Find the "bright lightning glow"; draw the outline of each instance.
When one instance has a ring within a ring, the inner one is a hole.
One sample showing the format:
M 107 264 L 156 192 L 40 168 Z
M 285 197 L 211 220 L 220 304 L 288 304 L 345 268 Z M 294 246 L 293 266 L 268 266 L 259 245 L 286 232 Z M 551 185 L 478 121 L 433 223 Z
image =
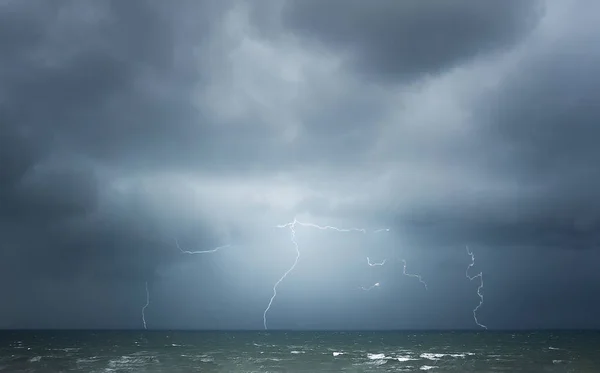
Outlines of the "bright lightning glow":
M 407 273 L 406 270 L 407 264 L 405 259 L 400 260 L 403 262 L 403 275 L 410 277 L 412 277 L 417 278 L 420 283 L 424 286 L 427 291 L 428 289 L 428 285 L 427 287 L 426 281 L 425 283 L 420 275 Z
M 360 289 L 365 291 L 369 291 L 375 288 L 380 286 L 380 283 L 378 282 L 374 284 L 369 287 L 360 287 Z
M 369 257 L 367 257 L 367 261 L 368 265 L 372 267 L 375 266 L 382 266 L 386 263 L 387 259 L 385 259 L 381 262 L 377 262 L 373 263 L 371 262 Z
M 477 293 L 480 299 L 479 303 L 473 310 L 473 317 L 476 324 L 482 328 L 487 329 L 487 326 L 480 323 L 477 318 L 477 312 L 482 305 L 484 301 L 484 297 L 481 291 L 484 286 L 483 277 L 483 273 L 480 271 L 477 275 L 473 276 L 469 276 L 469 269 L 474 266 L 475 262 L 475 258 L 474 253 L 470 250 L 468 246 L 466 248 L 468 254 L 471 258 L 471 262 L 468 266 L 465 273 L 467 278 L 472 281 L 476 278 L 480 278 L 480 284 L 477 289 Z
M 292 265 L 278 280 L 273 287 L 273 293 L 263 314 L 263 321 L 264 329 L 267 330 L 267 315 L 277 295 L 277 289 L 279 285 L 294 269 L 298 263 L 301 254 L 300 253 L 299 246 L 296 240 L 296 233 L 295 229 L 297 225 L 322 230 L 333 230 L 339 232 L 354 232 L 367 233 L 367 230 L 362 228 L 340 228 L 332 226 L 322 226 L 312 223 L 299 222 L 295 217 L 292 222 L 276 226 L 276 228 L 289 228 L 291 232 L 291 241 L 294 246 L 296 253 L 295 259 Z M 379 229 L 376 231 L 389 231 L 389 229 Z M 373 286 L 379 286 L 378 282 L 377 284 Z
M 142 311 L 142 320 L 144 329 L 148 330 L 147 329 L 147 326 L 145 316 L 145 311 L 148 306 L 149 306 L 150 302 L 150 295 L 148 286 L 148 282 L 146 280 L 145 284 L 146 298 L 146 304 L 143 306 Z

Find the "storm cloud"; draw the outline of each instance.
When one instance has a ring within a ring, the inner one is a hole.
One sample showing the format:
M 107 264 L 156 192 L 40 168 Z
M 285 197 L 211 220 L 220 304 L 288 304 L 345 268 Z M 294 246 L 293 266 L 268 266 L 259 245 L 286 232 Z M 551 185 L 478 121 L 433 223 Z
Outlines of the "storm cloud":
M 152 291 L 147 323 L 154 328 L 262 328 L 262 315 L 275 283 L 295 259 L 289 231 L 274 227 L 297 218 L 325 225 L 391 229 L 384 233 L 339 233 L 297 228 L 302 258 L 295 270 L 282 284 L 270 315 L 272 328 L 472 328 L 472 309 L 477 304 L 476 285 L 464 278 L 469 259 L 463 247 L 470 245 L 486 278 L 485 302 L 479 320 L 495 328 L 596 327 L 600 303 L 591 297 L 600 290 L 598 271 L 600 232 L 599 113 L 600 37 L 595 30 L 598 6 L 581 0 L 562 4 L 539 1 L 472 2 L 360 1 L 113 1 L 27 1 L 3 1 L 0 6 L 0 167 L 0 327 L 139 328 L 147 281 Z M 184 255 L 176 248 L 175 239 L 187 250 L 205 250 L 228 243 L 233 246 L 210 255 Z M 431 290 L 402 275 L 401 258 L 406 258 L 410 272 L 422 274 Z M 366 257 L 390 260 L 385 266 L 368 267 Z M 377 282 L 383 286 L 368 293 L 356 289 Z

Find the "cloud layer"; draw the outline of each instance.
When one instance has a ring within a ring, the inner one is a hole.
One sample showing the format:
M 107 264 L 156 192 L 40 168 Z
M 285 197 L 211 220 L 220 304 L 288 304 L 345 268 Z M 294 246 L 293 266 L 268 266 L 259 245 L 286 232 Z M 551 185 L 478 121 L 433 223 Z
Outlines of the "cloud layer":
M 0 187 L 0 274 L 6 306 L 0 311 L 0 327 L 140 327 L 139 311 L 145 302 L 144 281 L 151 283 L 153 304 L 148 313 L 150 326 L 170 328 L 260 328 L 272 285 L 294 260 L 288 232 L 273 227 L 297 217 L 320 224 L 392 229 L 387 234 L 346 235 L 300 229 L 298 235 L 304 257 L 282 288 L 272 313 L 274 327 L 391 328 L 399 327 L 452 328 L 472 327 L 471 310 L 478 299 L 463 274 L 469 259 L 463 245 L 471 244 L 487 277 L 487 324 L 499 327 L 599 327 L 594 317 L 600 306 L 588 300 L 600 283 L 591 263 L 598 260 L 600 174 L 597 169 L 599 51 L 593 10 L 581 10 L 580 3 L 559 4 L 530 1 L 428 3 L 408 1 L 289 1 L 268 5 L 247 1 L 107 1 L 61 1 L 2 2 L 0 6 Z M 404 277 L 398 259 L 403 257 L 429 280 L 431 291 L 427 293 Z M 196 257 L 181 255 L 174 243 L 175 237 L 191 251 L 232 243 L 232 250 Z M 366 264 L 366 257 L 390 258 L 392 264 L 374 270 Z M 366 294 L 355 288 L 381 281 L 382 288 Z M 538 306 L 564 296 L 565 301 L 551 310 Z M 442 315 L 439 304 L 453 304 Z M 354 310 L 340 318 L 340 309 Z

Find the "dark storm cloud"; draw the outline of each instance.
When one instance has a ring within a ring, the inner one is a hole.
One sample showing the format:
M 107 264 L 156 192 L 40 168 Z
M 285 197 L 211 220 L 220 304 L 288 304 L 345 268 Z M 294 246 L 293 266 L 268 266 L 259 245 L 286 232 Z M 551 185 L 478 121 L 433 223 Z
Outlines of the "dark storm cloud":
M 369 79 L 411 79 L 422 74 L 435 74 L 480 55 L 508 48 L 534 27 L 541 14 L 541 2 L 537 0 L 486 1 L 454 1 L 450 2 L 409 0 L 405 1 L 386 0 L 378 1 L 364 1 L 358 0 L 344 1 L 290 0 L 284 7 L 284 24 L 300 35 L 305 35 L 317 43 L 349 55 L 355 68 Z
M 46 12 L 31 4 L 32 10 L 25 9 L 10 17 L 34 23 L 36 38 L 21 36 L 22 24 L 14 21 L 5 26 L 4 35 L 15 35 L 4 46 L 3 55 L 16 56 L 12 49 L 19 50 L 21 58 L 7 61 L 2 65 L 4 120 L 17 124 L 21 127 L 35 126 L 34 135 L 70 149 L 98 157 L 106 158 L 135 155 L 134 146 L 145 146 L 140 143 L 141 133 L 150 142 L 167 134 L 174 114 L 185 115 L 186 108 L 190 112 L 189 100 L 182 100 L 187 90 L 183 81 L 199 78 L 197 68 L 185 65 L 193 48 L 184 38 L 184 32 L 208 33 L 210 22 L 199 22 L 202 27 L 184 27 L 179 25 L 181 13 L 191 8 L 206 16 L 202 10 L 209 7 L 210 3 L 195 4 L 181 1 L 174 7 L 165 7 L 159 2 L 146 2 L 140 1 L 95 3 L 62 1 L 53 12 Z M 173 84 L 178 84 L 178 90 L 169 92 L 180 96 L 157 97 L 156 91 L 168 91 Z M 42 20 L 35 19 L 39 12 L 46 15 Z M 159 147 L 155 152 L 166 153 Z M 151 149 L 143 149 L 151 155 Z M 15 29 L 8 29 L 14 23 Z
M 551 46 L 567 46 L 585 31 L 555 43 L 556 34 L 572 35 L 569 15 L 539 27 L 540 2 L 421 2 L 289 2 L 270 7 L 261 2 L 183 1 L 110 1 L 10 2 L 0 12 L 0 187 L 1 282 L 9 298 L 20 298 L 0 311 L 0 325 L 138 327 L 146 280 L 150 283 L 152 304 L 147 313 L 151 326 L 259 328 L 274 283 L 294 260 L 289 231 L 272 228 L 296 215 L 325 225 L 393 227 L 389 236 L 356 236 L 300 229 L 301 263 L 283 284 L 271 316 L 274 326 L 359 327 L 469 327 L 475 284 L 466 282 L 464 243 L 476 247 L 480 268 L 489 273 L 491 292 L 504 301 L 521 288 L 514 278 L 537 277 L 540 287 L 576 251 L 592 262 L 594 250 L 548 250 L 552 248 L 594 248 L 598 237 L 595 129 L 597 56 L 585 43 L 572 44 L 572 54 Z M 430 280 L 429 294 L 401 274 L 397 259 L 406 256 L 410 268 Z M 187 250 L 201 250 L 232 242 L 233 248 L 213 256 L 181 256 L 174 244 L 175 236 Z M 397 262 L 377 273 L 365 264 L 365 253 Z M 488 308 L 487 320 L 509 327 L 516 322 Z M 369 295 L 353 290 L 377 281 L 387 284 Z M 510 266 L 523 256 L 520 250 L 532 250 L 530 265 Z M 380 84 L 390 76 L 421 82 L 407 86 L 402 79 Z M 340 308 L 356 310 L 349 318 L 339 317 Z M 542 304 L 552 297 L 550 290 L 536 298 Z M 34 310 L 46 306 L 49 311 L 43 318 Z M 536 37 L 547 44 L 534 49 Z M 453 307 L 429 307 L 436 302 Z
M 488 145 L 487 150 L 478 155 L 487 168 L 493 170 L 503 179 L 512 181 L 516 187 L 505 201 L 480 201 L 479 205 L 462 211 L 459 207 L 448 215 L 444 225 L 455 234 L 463 230 L 477 242 L 501 245 L 552 247 L 566 249 L 600 249 L 600 204 L 598 197 L 600 174 L 597 161 L 600 157 L 598 120 L 600 116 L 599 65 L 600 55 L 595 48 L 589 48 L 597 38 L 590 30 L 574 28 L 575 36 L 565 36 L 552 43 L 543 44 L 540 51 L 520 60 L 497 88 L 482 97 L 475 109 L 479 140 Z
M 147 237 L 157 231 L 152 229 L 136 235 L 136 225 L 155 224 L 145 213 L 122 210 L 104 211 L 99 201 L 101 191 L 109 186 L 101 169 L 114 169 L 116 159 L 125 166 L 128 159 L 140 159 L 151 162 L 172 151 L 164 150 L 158 140 L 172 133 L 174 141 L 165 143 L 176 150 L 177 140 L 187 137 L 177 127 L 185 113 L 193 111 L 191 104 L 182 98 L 187 91 L 183 80 L 201 76 L 196 66 L 186 65 L 194 47 L 201 48 L 201 42 L 193 45 L 186 38 L 186 32 L 210 33 L 212 22 L 225 9 L 216 3 L 179 1 L 176 6 L 165 7 L 162 2 L 134 1 L 120 2 L 59 1 L 51 3 L 30 1 L 4 4 L 0 17 L 0 53 L 3 57 L 0 66 L 0 202 L 4 241 L 17 246 L 18 259 L 37 273 L 52 273 L 62 276 L 89 271 L 112 271 L 118 276 L 130 276 L 139 265 L 146 276 L 161 258 L 153 256 Z M 154 93 L 177 83 L 179 95 L 164 99 Z M 186 11 L 197 11 L 196 22 L 183 25 Z M 9 270 L 11 261 L 4 261 L 5 269 Z

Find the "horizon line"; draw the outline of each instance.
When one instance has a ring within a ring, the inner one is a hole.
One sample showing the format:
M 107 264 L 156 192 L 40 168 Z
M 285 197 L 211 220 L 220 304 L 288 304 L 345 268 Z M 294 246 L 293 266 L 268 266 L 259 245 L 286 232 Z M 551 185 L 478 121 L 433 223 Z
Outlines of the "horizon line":
M 271 329 L 267 330 L 255 328 L 235 329 L 187 329 L 165 328 L 146 329 L 134 328 L 0 328 L 0 332 L 59 332 L 63 331 L 74 332 L 139 332 L 143 333 L 162 332 L 189 332 L 193 333 L 242 332 L 268 333 L 287 332 L 322 332 L 345 333 L 373 332 L 378 333 L 437 333 L 441 332 L 450 333 L 492 333 L 497 332 L 508 333 L 541 332 L 600 332 L 600 328 L 555 328 L 534 328 L 510 329 L 492 328 L 485 330 L 474 328 L 459 328 L 453 329 L 449 328 L 439 329 L 313 329 L 307 328 L 305 329 L 293 328 Z

